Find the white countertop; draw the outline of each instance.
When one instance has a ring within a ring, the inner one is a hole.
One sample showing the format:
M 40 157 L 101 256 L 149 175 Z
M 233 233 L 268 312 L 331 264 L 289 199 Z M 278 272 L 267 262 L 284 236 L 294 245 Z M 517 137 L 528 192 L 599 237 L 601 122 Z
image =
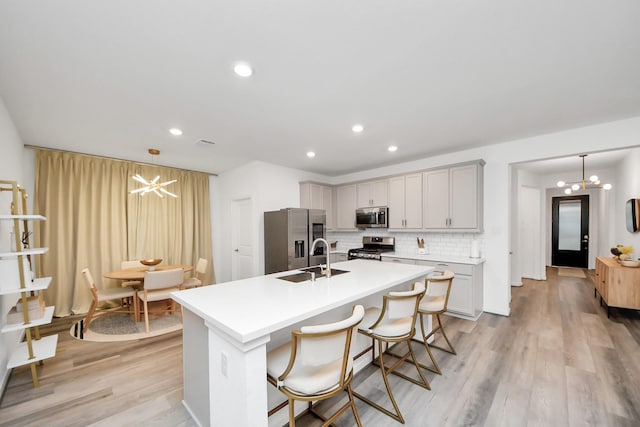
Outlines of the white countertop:
M 426 266 L 401 264 L 362 260 L 354 260 L 331 264 L 332 268 L 346 270 L 350 272 L 326 278 L 319 278 L 314 282 L 293 283 L 276 278 L 300 271 L 281 272 L 269 275 L 189 289 L 172 293 L 172 298 L 208 323 L 240 342 L 245 343 L 327 311 L 353 302 L 391 287 L 423 277 L 434 268 Z
M 422 255 L 417 253 L 417 250 L 414 251 L 390 252 L 386 252 L 380 255 L 383 257 L 401 258 L 408 259 L 429 261 L 438 262 L 443 262 L 476 265 L 486 262 L 484 258 L 476 258 L 455 256 L 449 255 L 427 254 Z

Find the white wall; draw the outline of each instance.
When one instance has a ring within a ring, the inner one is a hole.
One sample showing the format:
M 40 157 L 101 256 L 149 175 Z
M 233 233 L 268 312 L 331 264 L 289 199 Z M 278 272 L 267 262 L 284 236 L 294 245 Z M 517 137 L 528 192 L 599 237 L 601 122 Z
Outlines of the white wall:
M 540 280 L 546 280 L 544 249 L 545 245 L 544 196 L 546 192 L 539 176 L 528 171 L 518 170 L 511 175 L 515 176 L 514 183 L 512 206 L 512 254 L 511 259 L 512 263 L 511 280 L 513 285 L 517 286 L 522 284 L 522 277 Z M 525 227 L 540 240 L 524 242 L 520 235 Z M 522 196 L 524 191 L 533 191 L 538 190 L 539 197 L 537 201 L 528 199 Z M 539 218 L 538 223 L 531 223 L 524 218 Z M 524 268 L 526 262 L 529 268 Z M 536 212 L 530 212 L 534 208 Z
M 21 185 L 23 180 L 22 171 L 23 144 L 1 97 L 0 99 L 0 141 L 2 152 L 0 156 L 0 180 L 8 180 L 17 181 Z M 0 391 L 3 391 L 10 372 L 6 369 L 10 353 L 14 350 L 21 339 L 21 332 L 13 332 L 15 333 L 0 334 Z M 0 296 L 0 328 L 6 324 L 6 314 L 15 303 L 20 295 L 14 295 Z M 0 221 L 0 251 L 9 250 L 9 231 L 13 225 L 7 221 Z M 10 214 L 11 192 L 1 192 L 0 197 L 0 214 Z
M 509 315 L 510 283 L 510 261 L 509 256 L 511 233 L 509 222 L 511 202 L 510 185 L 510 164 L 549 158 L 576 155 L 580 153 L 636 146 L 640 140 L 640 117 L 631 119 L 580 128 L 572 130 L 430 157 L 400 164 L 336 177 L 305 177 L 303 171 L 287 172 L 291 170 L 275 166 L 245 167 L 220 176 L 222 204 L 228 204 L 233 197 L 240 194 L 253 195 L 262 201 L 255 206 L 255 221 L 261 224 L 261 212 L 294 204 L 298 206 L 299 191 L 297 181 L 308 179 L 334 184 L 363 180 L 480 159 L 486 160 L 484 182 L 485 189 L 484 212 L 485 230 L 483 236 L 484 256 L 487 260 L 484 269 L 484 311 L 505 315 Z M 230 250 L 228 230 L 222 230 L 223 234 L 217 236 L 223 240 L 222 246 Z M 256 238 L 262 251 L 262 229 L 260 225 Z M 230 264 L 224 256 L 220 268 L 227 269 Z M 228 274 L 219 277 L 219 281 L 228 280 Z M 222 224 L 228 224 L 223 215 Z M 273 197 L 274 203 L 267 203 Z
M 624 159 L 621 166 L 618 170 L 618 176 L 616 180 L 615 193 L 614 232 L 612 240 L 609 247 L 615 246 L 616 244 L 631 245 L 635 248 L 633 255 L 634 259 L 640 258 L 640 233 L 631 233 L 626 229 L 625 210 L 625 205 L 627 200 L 633 198 L 640 198 L 640 147 L 633 150 L 631 154 Z
M 214 263 L 216 271 L 216 279 L 218 283 L 232 280 L 232 260 L 233 250 L 232 246 L 231 211 L 233 200 L 251 198 L 253 202 L 252 223 L 246 226 L 252 226 L 255 239 L 253 270 L 253 275 L 264 274 L 264 231 L 263 212 L 277 210 L 283 208 L 300 206 L 299 181 L 310 180 L 325 180 L 326 177 L 299 170 L 281 167 L 267 163 L 256 161 L 222 174 L 215 179 L 217 191 L 214 195 L 216 208 L 214 212 Z

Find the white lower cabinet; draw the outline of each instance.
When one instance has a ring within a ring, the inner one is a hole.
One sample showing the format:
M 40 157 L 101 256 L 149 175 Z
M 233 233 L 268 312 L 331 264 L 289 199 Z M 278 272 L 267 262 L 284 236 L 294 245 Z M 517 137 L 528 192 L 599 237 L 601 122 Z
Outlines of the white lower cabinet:
M 483 271 L 482 264 L 467 264 L 431 261 L 422 259 L 415 259 L 395 257 L 383 257 L 383 261 L 387 262 L 391 262 L 422 265 L 434 267 L 436 271 L 450 270 L 455 274 L 449 298 L 447 314 L 449 314 L 466 319 L 477 320 L 483 309 Z
M 382 260 L 384 262 L 388 262 L 406 264 L 416 265 L 416 260 L 405 258 L 385 257 L 383 257 Z

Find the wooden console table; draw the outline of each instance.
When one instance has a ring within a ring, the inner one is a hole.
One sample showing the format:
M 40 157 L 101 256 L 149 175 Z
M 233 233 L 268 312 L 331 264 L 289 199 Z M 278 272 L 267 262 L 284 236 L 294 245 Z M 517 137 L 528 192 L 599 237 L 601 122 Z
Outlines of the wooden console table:
M 597 296 L 596 291 L 601 295 L 600 303 L 605 302 L 607 306 L 607 316 L 609 316 L 609 307 L 616 307 L 640 310 L 640 268 L 633 268 L 621 266 L 614 258 L 596 257 L 596 264 L 594 297 Z

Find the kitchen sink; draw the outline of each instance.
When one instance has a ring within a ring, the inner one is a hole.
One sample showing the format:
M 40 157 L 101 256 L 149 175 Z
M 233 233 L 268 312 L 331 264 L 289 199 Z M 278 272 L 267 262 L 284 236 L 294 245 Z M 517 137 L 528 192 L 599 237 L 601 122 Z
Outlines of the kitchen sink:
M 301 269 L 302 273 L 295 273 L 284 276 L 278 277 L 278 279 L 286 280 L 295 283 L 310 281 L 312 276 L 308 273 L 312 272 L 316 274 L 316 280 L 325 277 L 325 275 L 320 273 L 320 266 L 308 267 L 310 268 Z M 332 276 L 341 274 L 349 272 L 347 270 L 333 269 L 332 267 L 331 272 Z
M 316 273 L 316 277 L 324 276 L 325 275 L 321 274 L 321 269 L 319 266 L 315 266 L 313 267 L 312 267 L 301 269 L 303 271 Z M 345 273 L 349 272 L 347 270 L 333 269 L 332 267 L 331 272 L 331 276 Z

